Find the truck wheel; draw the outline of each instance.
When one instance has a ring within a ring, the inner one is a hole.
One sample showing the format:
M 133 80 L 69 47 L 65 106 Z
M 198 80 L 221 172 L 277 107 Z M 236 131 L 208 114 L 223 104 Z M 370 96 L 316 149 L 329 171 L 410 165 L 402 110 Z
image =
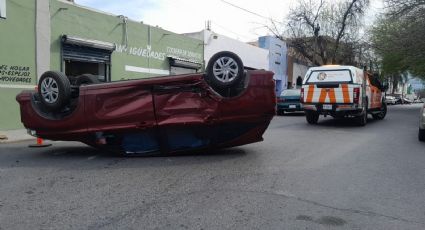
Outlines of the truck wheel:
M 361 114 L 361 115 L 356 117 L 357 123 L 361 126 L 365 126 L 367 123 L 368 107 L 368 99 L 366 98 L 363 103 L 364 107 L 363 107 L 364 109 Z
M 418 136 L 419 141 L 425 142 L 425 129 L 419 129 Z
M 316 124 L 318 123 L 319 115 L 317 112 L 311 111 L 306 111 L 305 113 L 307 122 L 310 124 Z
M 75 85 L 76 84 L 78 86 L 83 85 L 96 84 L 100 83 L 96 75 L 88 74 L 83 74 L 76 77 Z
M 48 109 L 52 111 L 56 111 L 62 109 L 69 102 L 71 93 L 71 89 L 69 80 L 66 75 L 60 72 L 52 71 L 48 71 L 43 73 L 39 81 L 38 86 L 38 91 L 42 104 Z
M 243 64 L 240 58 L 235 54 L 231 52 L 227 51 L 223 51 L 217 53 L 211 57 L 209 61 L 207 66 L 206 71 L 207 72 L 206 77 L 209 83 L 214 87 L 221 89 L 230 88 L 237 85 L 243 77 L 244 73 L 244 69 Z
M 373 114 L 372 115 L 375 120 L 383 120 L 385 118 L 387 111 L 387 106 L 385 102 L 382 102 L 382 107 L 381 105 L 380 111 L 379 113 Z
M 362 115 L 356 117 L 357 123 L 361 126 L 365 126 L 367 123 L 367 112 L 363 112 Z

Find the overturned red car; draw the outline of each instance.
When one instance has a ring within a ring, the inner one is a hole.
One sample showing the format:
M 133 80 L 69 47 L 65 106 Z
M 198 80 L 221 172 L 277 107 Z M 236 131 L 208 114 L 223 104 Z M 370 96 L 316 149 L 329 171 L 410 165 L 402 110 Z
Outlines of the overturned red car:
M 260 141 L 272 118 L 275 114 L 275 89 L 272 72 L 261 70 L 244 70 L 242 62 L 237 55 L 230 52 L 220 52 L 213 56 L 208 64 L 206 73 L 161 77 L 105 83 L 100 84 L 90 75 L 82 75 L 75 80 L 68 79 L 63 73 L 48 71 L 41 76 L 37 90 L 20 92 L 16 98 L 20 105 L 21 119 L 24 125 L 32 135 L 50 140 L 79 141 L 97 148 L 118 151 L 125 154 L 145 155 L 203 149 L 232 147 Z

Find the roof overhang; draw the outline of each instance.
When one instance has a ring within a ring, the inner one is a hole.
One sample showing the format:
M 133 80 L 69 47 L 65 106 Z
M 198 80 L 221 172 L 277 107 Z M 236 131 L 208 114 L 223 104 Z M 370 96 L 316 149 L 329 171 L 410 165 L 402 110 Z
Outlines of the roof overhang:
M 89 39 L 86 39 L 74 36 L 64 35 L 62 37 L 62 42 L 66 44 L 76 45 L 80 46 L 84 46 L 93 48 L 107 50 L 111 51 L 111 52 L 115 50 L 116 47 L 115 44 L 107 42 Z
M 191 60 L 181 58 L 173 56 L 167 56 L 168 60 L 169 60 L 170 66 L 180 67 L 185 68 L 198 70 L 199 69 L 202 67 L 202 63 Z

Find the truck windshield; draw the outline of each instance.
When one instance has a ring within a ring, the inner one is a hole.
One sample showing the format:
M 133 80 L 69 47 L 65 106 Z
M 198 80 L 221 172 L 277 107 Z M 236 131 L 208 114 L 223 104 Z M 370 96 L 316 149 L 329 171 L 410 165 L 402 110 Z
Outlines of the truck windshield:
M 352 79 L 350 70 L 346 69 L 344 70 L 315 70 L 311 72 L 306 82 L 307 83 L 320 83 L 339 82 L 352 82 Z

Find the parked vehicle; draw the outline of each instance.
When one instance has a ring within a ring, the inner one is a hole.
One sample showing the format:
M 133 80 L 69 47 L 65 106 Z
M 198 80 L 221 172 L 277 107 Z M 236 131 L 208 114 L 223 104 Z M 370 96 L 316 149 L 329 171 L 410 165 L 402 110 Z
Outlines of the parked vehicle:
M 261 141 L 263 134 L 275 113 L 275 88 L 272 72 L 260 70 L 254 71 L 244 71 L 242 63 L 238 56 L 229 52 L 220 52 L 212 57 L 208 65 L 206 74 L 200 73 L 96 84 L 86 76 L 82 84 L 73 86 L 63 73 L 50 71 L 42 74 L 37 91 L 24 91 L 16 96 L 20 106 L 22 122 L 32 135 L 50 140 L 79 141 L 97 148 L 112 150 L 127 154 L 148 154 L 167 153 L 199 149 L 231 147 Z
M 414 103 L 424 103 L 421 98 L 418 97 L 414 99 L 413 102 Z
M 412 102 L 413 101 L 409 99 L 404 97 L 399 96 L 397 97 L 396 98 L 396 104 L 411 104 Z
M 294 112 L 303 111 L 303 110 L 300 99 L 301 95 L 301 90 L 299 89 L 288 89 L 283 91 L 282 91 L 281 95 L 277 97 L 277 111 L 279 115 L 283 115 L 286 112 Z
M 393 105 L 397 104 L 397 101 L 395 97 L 393 96 L 386 96 L 385 99 L 386 104 L 389 105 Z
M 419 141 L 421 141 L 425 142 L 425 104 L 423 104 L 423 105 L 420 112 L 420 117 L 419 126 L 418 137 Z M 422 102 L 425 102 L 425 99 L 422 99 Z
M 306 115 L 307 122 L 311 124 L 317 124 L 320 115 L 330 115 L 333 117 L 354 117 L 358 124 L 362 126 L 366 125 L 367 121 L 367 115 L 372 114 L 373 118 L 379 120 L 384 119 L 386 115 L 387 109 L 383 93 L 385 89 L 376 78 L 367 72 L 352 66 L 332 66 L 313 67 L 308 70 L 304 79 L 301 91 L 301 99 Z

